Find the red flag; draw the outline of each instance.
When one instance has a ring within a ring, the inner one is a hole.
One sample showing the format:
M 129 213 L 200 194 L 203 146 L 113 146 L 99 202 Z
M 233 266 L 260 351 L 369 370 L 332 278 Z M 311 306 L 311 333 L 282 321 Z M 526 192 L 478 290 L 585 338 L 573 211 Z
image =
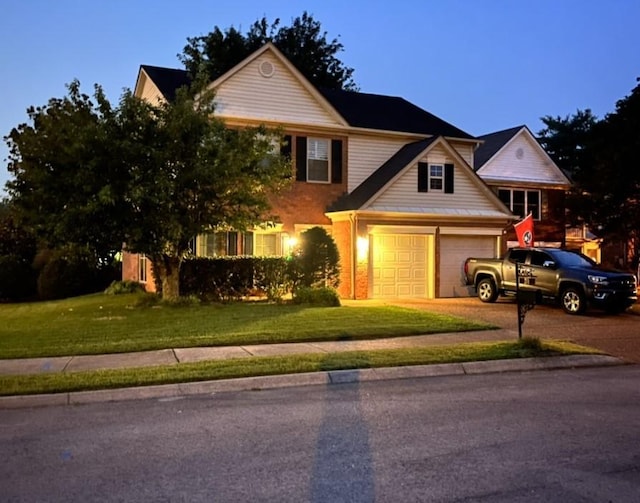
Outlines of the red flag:
M 529 213 L 529 215 L 519 222 L 514 225 L 515 230 L 520 247 L 532 247 L 534 244 L 533 219 L 532 213 Z

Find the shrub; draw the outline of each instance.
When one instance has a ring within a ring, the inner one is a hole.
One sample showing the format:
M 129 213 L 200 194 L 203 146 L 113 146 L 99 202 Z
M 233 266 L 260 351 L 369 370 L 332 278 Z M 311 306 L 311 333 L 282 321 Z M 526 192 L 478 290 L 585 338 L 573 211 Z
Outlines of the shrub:
M 114 281 L 105 289 L 104 293 L 108 295 L 114 295 L 132 293 L 140 292 L 144 292 L 145 290 L 144 286 L 140 283 L 136 281 L 130 280 L 126 280 L 122 281 Z
M 95 268 L 86 260 L 82 257 L 62 254 L 57 254 L 50 259 L 44 266 L 40 272 L 38 279 L 38 296 L 44 300 L 65 298 L 85 294 L 91 292 L 95 280 L 96 274 Z
M 302 233 L 300 246 L 295 254 L 294 265 L 294 276 L 295 290 L 299 287 L 337 287 L 339 283 L 339 254 L 336 244 L 329 234 L 322 227 L 314 227 Z
M 56 250 L 50 250 L 40 253 L 35 261 L 38 265 L 40 271 L 38 276 L 37 285 L 38 297 L 44 300 L 65 298 L 102 291 L 120 274 L 120 264 L 99 265 L 95 256 L 87 250 L 76 248 L 67 248 Z
M 253 287 L 253 257 L 226 257 L 224 258 L 191 258 L 183 261 L 180 272 L 180 293 L 185 296 L 193 295 L 203 299 L 211 299 L 221 301 L 239 299 L 247 295 Z
M 12 255 L 0 256 L 0 301 L 14 301 L 27 299 L 36 295 L 36 273 L 29 263 L 19 257 Z
M 296 304 L 307 304 L 315 306 L 337 307 L 341 305 L 339 297 L 337 293 L 334 289 L 326 287 L 300 287 L 293 293 L 293 302 Z
M 293 283 L 291 272 L 292 263 L 290 259 L 279 257 L 265 257 L 261 258 L 256 258 L 254 262 L 254 286 L 258 289 L 264 292 L 268 300 L 274 302 L 280 302 L 284 296 L 291 291 Z

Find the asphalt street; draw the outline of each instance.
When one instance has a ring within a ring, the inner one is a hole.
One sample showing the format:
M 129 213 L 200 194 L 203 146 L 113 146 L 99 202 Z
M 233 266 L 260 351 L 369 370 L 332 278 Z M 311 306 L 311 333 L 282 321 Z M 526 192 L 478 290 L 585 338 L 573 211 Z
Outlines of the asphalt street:
M 184 398 L 0 411 L 0 499 L 4 501 L 115 501 L 300 502 L 441 501 L 526 502 L 637 502 L 640 491 L 640 444 L 638 440 L 640 409 L 640 365 L 599 368 L 458 376 L 352 383 L 256 391 L 218 393 Z

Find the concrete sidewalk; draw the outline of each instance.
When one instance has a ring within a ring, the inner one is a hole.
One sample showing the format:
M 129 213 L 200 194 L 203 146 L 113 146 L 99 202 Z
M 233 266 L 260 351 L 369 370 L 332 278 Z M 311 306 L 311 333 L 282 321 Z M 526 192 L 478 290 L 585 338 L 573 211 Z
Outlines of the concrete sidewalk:
M 311 353 L 329 353 L 345 351 L 393 349 L 456 344 L 471 342 L 506 340 L 517 340 L 517 334 L 507 330 L 488 330 L 482 331 L 462 332 L 353 341 L 338 341 L 303 343 L 290 343 L 213 347 L 178 348 L 142 352 L 36 358 L 0 360 L 0 375 L 22 375 L 61 372 L 65 373 L 92 370 L 145 367 L 238 358 Z
M 207 394 L 225 391 L 237 391 L 308 385 L 323 385 L 384 379 L 428 377 L 450 375 L 467 375 L 492 372 L 523 371 L 623 364 L 619 358 L 603 355 L 573 355 L 570 356 L 477 362 L 339 371 L 257 377 L 107 390 L 50 394 L 0 397 L 0 409 L 9 408 L 76 404 L 151 398 L 176 398 L 197 394 Z M 225 359 L 310 353 L 331 353 L 344 351 L 393 349 L 445 345 L 487 341 L 517 340 L 517 332 L 505 329 L 391 338 L 373 340 L 274 344 L 216 347 L 181 348 L 129 353 L 0 360 L 0 375 L 28 375 L 61 372 L 67 373 L 92 370 L 148 367 Z

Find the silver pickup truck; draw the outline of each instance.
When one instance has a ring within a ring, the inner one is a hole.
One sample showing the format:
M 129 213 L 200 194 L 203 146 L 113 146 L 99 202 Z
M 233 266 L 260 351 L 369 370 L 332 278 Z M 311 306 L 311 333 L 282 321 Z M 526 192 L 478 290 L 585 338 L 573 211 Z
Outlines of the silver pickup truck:
M 499 295 L 516 295 L 516 267 L 518 271 L 518 290 L 528 292 L 534 292 L 538 303 L 544 299 L 552 299 L 560 304 L 566 313 L 573 314 L 582 314 L 589 305 L 612 312 L 622 312 L 637 302 L 637 288 L 635 275 L 602 268 L 585 256 L 572 251 L 546 247 L 544 248 L 511 248 L 503 259 L 477 258 L 468 258 L 465 262 L 464 269 L 467 284 L 475 286 L 479 299 L 484 302 L 495 302 Z

